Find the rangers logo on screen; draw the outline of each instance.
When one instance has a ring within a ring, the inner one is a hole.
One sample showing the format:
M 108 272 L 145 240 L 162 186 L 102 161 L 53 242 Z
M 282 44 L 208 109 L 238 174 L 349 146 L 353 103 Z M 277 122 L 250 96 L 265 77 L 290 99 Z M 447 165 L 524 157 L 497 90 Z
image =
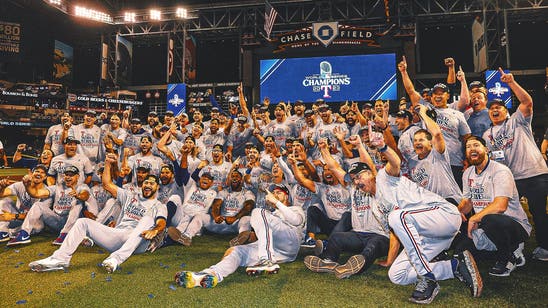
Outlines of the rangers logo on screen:
M 319 66 L 320 66 L 320 74 L 315 74 L 311 76 L 306 76 L 302 83 L 303 87 L 312 87 L 313 92 L 323 92 L 323 98 L 331 98 L 330 94 L 329 96 L 330 91 L 340 91 L 342 86 L 347 86 L 351 84 L 351 79 L 348 75 L 333 73 L 331 64 L 327 61 L 322 61 Z

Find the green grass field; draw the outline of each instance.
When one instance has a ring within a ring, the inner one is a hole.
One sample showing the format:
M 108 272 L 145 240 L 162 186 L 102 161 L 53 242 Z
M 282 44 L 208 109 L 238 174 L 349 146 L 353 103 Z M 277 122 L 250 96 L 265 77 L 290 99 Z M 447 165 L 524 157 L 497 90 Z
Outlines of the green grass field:
M 216 307 L 264 307 L 268 306 L 283 307 L 353 307 L 376 306 L 390 307 L 411 306 L 407 299 L 415 286 L 398 286 L 391 283 L 387 276 L 387 269 L 374 265 L 366 273 L 343 280 L 337 280 L 332 274 L 318 274 L 308 271 L 302 262 L 306 252 L 302 251 L 295 263 L 282 264 L 279 274 L 257 277 L 247 277 L 243 267 L 212 289 L 185 289 L 175 286 L 174 275 L 179 270 L 200 270 L 219 260 L 228 246 L 229 236 L 206 235 L 195 238 L 192 247 L 172 246 L 161 249 L 152 254 L 148 253 L 133 256 L 123 264 L 121 269 L 110 275 L 97 265 L 109 255 L 99 247 L 88 248 L 80 247 L 74 256 L 67 272 L 62 271 L 41 273 L 32 273 L 28 267 L 29 262 L 49 256 L 57 247 L 50 244 L 55 235 L 45 234 L 40 236 L 33 236 L 31 244 L 9 248 L 0 248 L 0 259 L 3 265 L 0 298 L 0 307 L 22 306 L 43 307 L 111 307 L 115 306 L 130 307 L 152 306 L 157 307 L 191 306 Z M 510 278 L 490 277 L 487 273 L 492 261 L 479 261 L 484 280 L 484 291 L 481 298 L 474 299 L 469 296 L 469 290 L 457 280 L 441 281 L 441 290 L 433 305 L 438 306 L 489 306 L 493 307 L 526 306 L 546 306 L 548 263 L 530 260 L 529 255 L 535 244 L 530 240 L 526 246 L 527 264 L 513 272 Z

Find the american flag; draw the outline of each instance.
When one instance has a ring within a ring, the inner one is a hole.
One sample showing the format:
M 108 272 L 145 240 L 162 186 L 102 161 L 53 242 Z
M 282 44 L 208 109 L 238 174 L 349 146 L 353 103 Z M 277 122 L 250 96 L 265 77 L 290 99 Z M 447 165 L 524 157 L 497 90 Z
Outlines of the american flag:
M 265 1 L 265 19 L 264 28 L 266 35 L 267 39 L 270 39 L 270 35 L 272 31 L 276 19 L 278 14 L 277 12 L 268 1 Z

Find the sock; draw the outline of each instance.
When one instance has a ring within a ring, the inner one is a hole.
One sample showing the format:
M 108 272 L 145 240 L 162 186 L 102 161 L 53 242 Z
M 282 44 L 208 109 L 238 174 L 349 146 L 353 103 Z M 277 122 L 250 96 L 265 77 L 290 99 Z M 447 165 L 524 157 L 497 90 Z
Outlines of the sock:
M 451 262 L 452 271 L 455 272 L 459 263 L 459 261 L 455 258 L 454 258 L 450 260 Z
M 424 277 L 425 277 L 431 280 L 436 280 L 434 274 L 431 272 L 429 272 L 425 274 Z

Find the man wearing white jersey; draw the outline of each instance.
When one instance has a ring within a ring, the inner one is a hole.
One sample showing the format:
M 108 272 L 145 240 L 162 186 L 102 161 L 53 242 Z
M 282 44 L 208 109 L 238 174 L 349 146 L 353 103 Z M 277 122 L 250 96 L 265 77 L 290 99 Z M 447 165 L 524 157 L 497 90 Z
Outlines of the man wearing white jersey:
M 520 103 L 515 113 L 508 118 L 508 111 L 502 101 L 496 100 L 488 102 L 489 116 L 493 124 L 483 135 L 492 154 L 491 158 L 508 166 L 513 174 L 520 197 L 527 197 L 529 210 L 531 212 L 536 229 L 536 238 L 538 245 L 533 252 L 533 258 L 542 261 L 548 261 L 548 218 L 547 209 L 548 179 L 548 167 L 534 140 L 531 124 L 533 113 L 533 99 L 514 79 L 512 74 L 507 74 L 499 67 L 502 82 L 506 82 L 514 93 Z
M 382 214 L 379 218 L 385 229 L 391 228 L 402 244 L 405 249 L 393 260 L 388 258 L 387 262 L 393 262 L 389 270 L 389 278 L 394 283 L 404 285 L 417 282 L 415 289 L 409 299 L 413 303 L 427 304 L 432 302 L 440 289 L 438 281 L 456 277 L 463 281 L 470 289 L 472 296 L 480 296 L 483 284 L 478 270 L 472 255 L 469 251 L 464 251 L 456 258 L 450 260 L 434 262 L 430 261 L 441 252 L 449 247 L 461 224 L 460 214 L 456 206 L 448 202 L 440 196 L 421 187 L 405 177 L 400 176 L 400 166 L 401 162 L 395 151 L 385 145 L 383 140 L 373 140 L 388 160 L 385 168 L 380 170 L 376 176 L 370 171 L 363 171 L 357 175 L 355 183 L 367 193 L 374 195 L 379 209 Z M 398 247 L 391 247 L 388 254 L 389 258 L 396 255 L 390 251 Z
M 239 266 L 247 266 L 246 273 L 251 276 L 267 273 L 272 274 L 277 273 L 281 267 L 276 263 L 282 263 L 294 261 L 298 253 L 305 221 L 304 213 L 300 207 L 290 205 L 289 198 L 289 191 L 285 185 L 275 185 L 272 192 L 268 192 L 266 199 L 272 208 L 272 211 L 265 209 L 254 209 L 251 218 L 251 224 L 257 235 L 258 240 L 252 243 L 229 248 L 220 262 L 200 272 L 183 271 L 176 274 L 175 280 L 178 285 L 187 288 L 201 287 L 206 288 L 212 288 L 229 275 L 235 272 Z
M 157 156 L 153 155 L 151 150 L 153 145 L 151 136 L 142 136 L 140 146 L 141 151 L 135 155 L 131 156 L 127 161 L 127 167 L 129 167 L 131 171 L 132 178 L 132 182 L 136 184 L 136 176 L 138 168 L 143 168 L 148 169 L 151 175 L 159 176 L 160 172 L 160 167 L 162 166 L 163 162 L 161 158 Z
M 496 250 L 497 261 L 494 266 L 490 269 L 489 274 L 495 276 L 508 276 L 516 267 L 525 265 L 525 258 L 523 254 L 523 244 L 529 237 L 532 228 L 520 203 L 518 194 L 511 171 L 505 166 L 495 161 L 489 160 L 485 140 L 476 136 L 472 136 L 467 139 L 465 146 L 467 159 L 472 167 L 467 169 L 463 175 L 464 191 L 464 197 L 459 206 L 459 210 L 462 214 L 463 220 L 467 222 L 468 237 L 463 236 L 464 246 L 491 251 Z M 467 220 L 465 215 L 469 214 L 473 210 L 474 214 Z M 456 245 L 462 247 L 463 243 Z
M 413 123 L 413 114 L 406 110 L 402 110 L 395 114 L 396 124 L 397 128 L 400 133 L 400 136 L 398 140 L 398 148 L 402 156 L 402 165 L 401 167 L 402 175 L 409 177 L 409 164 L 418 159 L 413 147 L 414 141 L 414 133 L 421 128 Z
M 2 198 L 0 206 L 0 242 L 8 241 L 18 233 L 25 218 L 32 205 L 41 200 L 36 198 L 32 198 L 26 191 L 24 184 L 21 182 L 14 182 L 6 178 L 5 178 L 0 181 L 0 198 Z M 38 165 L 31 170 L 33 174 L 32 181 L 38 185 L 43 186 L 46 178 L 47 167 L 43 165 Z M 16 196 L 16 203 L 14 204 L 8 199 L 12 196 Z
M 250 224 L 250 215 L 255 203 L 255 197 L 252 192 L 243 187 L 243 175 L 237 170 L 232 170 L 230 174 L 230 183 L 229 187 L 218 192 L 211 206 L 211 213 L 198 213 L 188 226 L 186 232 L 181 235 L 181 242 L 186 246 L 190 246 L 192 242 L 192 238 L 198 234 L 204 228 L 211 232 L 222 234 L 238 234 L 251 229 Z
M 159 185 L 157 176 L 149 175 L 144 181 L 141 193 L 137 194 L 131 193 L 116 186 L 111 179 L 111 169 L 117 160 L 116 154 L 108 154 L 105 163 L 105 167 L 102 178 L 103 185 L 122 205 L 122 217 L 120 222 L 114 229 L 87 218 L 78 219 L 73 228 L 69 233 L 60 248 L 47 258 L 29 263 L 29 267 L 34 271 L 40 272 L 45 271 L 60 270 L 68 267 L 73 254 L 83 239 L 87 237 L 111 253 L 101 264 L 110 274 L 114 271 L 135 252 L 140 253 L 145 251 L 151 239 L 164 230 L 167 212 L 165 206 L 155 199 Z
M 77 149 L 80 142 L 79 140 L 72 136 L 68 136 L 63 142 L 64 152 L 63 154 L 57 155 L 51 160 L 50 167 L 48 171 L 48 177 L 47 181 L 48 185 L 52 185 L 62 182 L 65 169 L 68 166 L 75 166 L 79 171 L 79 184 L 85 183 L 90 185 L 93 172 L 93 167 L 91 161 L 83 154 L 78 154 Z
M 142 137 L 146 135 L 150 135 L 150 133 L 142 127 L 141 120 L 138 118 L 132 118 L 129 123 L 129 128 L 127 131 L 127 136 L 124 141 L 123 146 L 124 149 L 131 149 L 132 154 L 137 154 L 140 150 L 140 142 Z
M 226 181 L 230 171 L 232 164 L 224 160 L 224 156 L 223 147 L 221 144 L 216 144 L 213 148 L 211 152 L 211 159 L 209 164 L 202 169 L 202 172 L 206 172 L 212 175 L 214 179 L 213 187 L 218 191 L 222 190 L 225 185 L 226 187 Z
M 55 230 L 60 231 L 59 236 L 51 243 L 55 245 L 61 245 L 75 222 L 79 217 L 85 202 L 90 198 L 90 191 L 88 186 L 84 184 L 79 184 L 79 171 L 77 167 L 73 166 L 66 166 L 64 169 L 64 178 L 62 182 L 55 185 L 44 187 L 41 183 L 37 183 L 36 177 L 40 177 L 39 174 L 26 175 L 23 179 L 23 183 L 27 192 L 32 198 L 43 199 L 50 198 L 54 200 L 52 209 L 49 202 L 40 202 L 31 207 L 26 216 L 17 237 L 8 242 L 8 246 L 29 243 L 31 242 L 30 235 L 41 231 L 46 225 Z
M 64 153 L 63 141 L 67 137 L 74 134 L 71 130 L 71 126 L 72 118 L 69 112 L 67 111 L 61 114 L 61 123 L 54 125 L 49 128 L 45 138 L 44 145 L 44 150 L 50 150 L 57 155 Z
M 413 160 L 409 163 L 410 179 L 420 186 L 441 196 L 454 205 L 458 205 L 462 197 L 462 194 L 452 174 L 449 158 L 449 154 L 446 148 L 445 140 L 439 126 L 426 114 L 427 108 L 423 105 L 417 105 L 416 109 L 424 124 L 428 130 L 420 129 L 415 132 L 413 142 L 414 149 L 417 156 L 417 160 Z
M 93 110 L 87 110 L 85 114 L 84 113 L 83 123 L 73 126 L 73 133 L 75 138 L 81 142 L 78 146 L 78 153 L 82 154 L 87 157 L 92 163 L 94 165 L 98 163 L 100 158 L 101 136 L 101 130 L 96 124 L 96 112 Z

